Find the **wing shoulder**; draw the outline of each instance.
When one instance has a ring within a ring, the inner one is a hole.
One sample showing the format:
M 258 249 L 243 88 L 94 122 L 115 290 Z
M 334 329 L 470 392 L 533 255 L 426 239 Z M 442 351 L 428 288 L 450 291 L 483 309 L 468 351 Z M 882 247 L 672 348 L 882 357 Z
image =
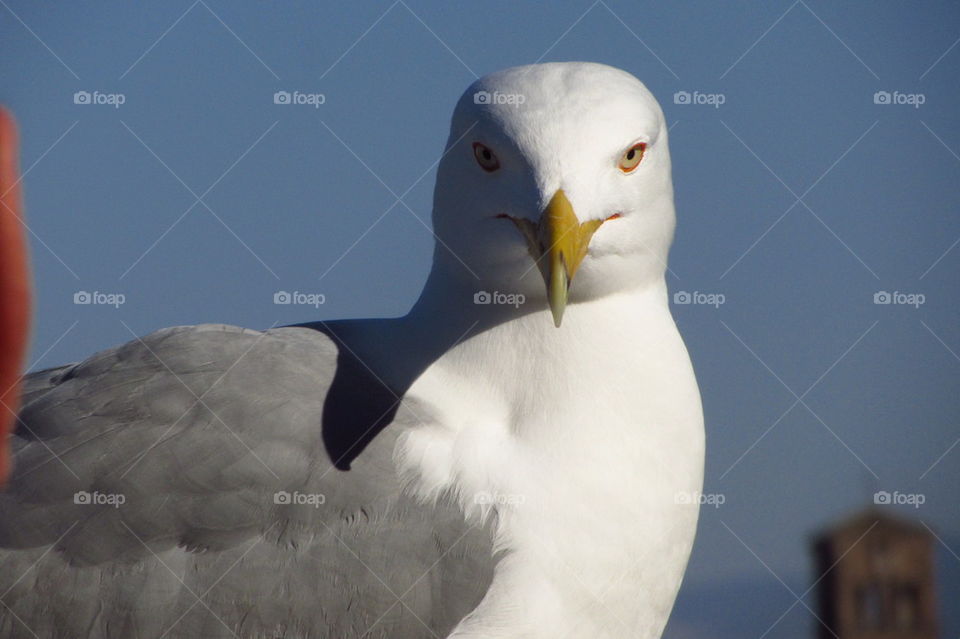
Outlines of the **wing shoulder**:
M 392 470 L 393 433 L 387 433 L 367 448 L 348 481 L 335 467 L 323 445 L 323 415 L 328 392 L 337 374 L 339 351 L 333 340 L 317 330 L 295 327 L 258 331 L 220 324 L 167 328 L 97 354 L 80 363 L 30 375 L 26 384 L 28 393 L 14 439 L 15 467 L 8 490 L 0 496 L 0 546 L 23 548 L 51 544 L 71 529 L 60 545 L 73 561 L 90 565 L 127 552 L 133 560 L 145 552 L 142 541 L 164 547 L 177 544 L 200 549 L 229 546 L 274 524 L 285 515 L 310 520 L 309 509 L 277 510 L 294 504 L 275 503 L 274 496 L 310 489 L 329 496 L 333 506 L 349 511 L 390 496 L 394 483 L 384 480 Z

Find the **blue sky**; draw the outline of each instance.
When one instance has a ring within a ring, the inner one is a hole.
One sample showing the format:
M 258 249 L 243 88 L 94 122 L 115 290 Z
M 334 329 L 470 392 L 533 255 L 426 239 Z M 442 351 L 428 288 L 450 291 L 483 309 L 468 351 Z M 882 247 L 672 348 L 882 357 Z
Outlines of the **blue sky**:
M 21 120 L 26 198 L 38 295 L 33 352 L 36 368 L 69 362 L 166 325 L 221 322 L 259 328 L 311 319 L 400 315 L 414 302 L 429 268 L 433 240 L 429 227 L 434 172 L 455 100 L 476 75 L 538 60 L 594 60 L 623 68 L 640 77 L 660 100 L 669 120 L 679 226 L 667 280 L 672 291 L 723 304 L 674 304 L 674 314 L 690 349 L 704 397 L 708 439 L 706 493 L 724 495 L 723 506 L 703 509 L 699 538 L 668 637 L 810 637 L 813 619 L 801 603 L 782 616 L 814 580 L 806 548 L 811 532 L 870 502 L 876 489 L 925 496 L 922 507 L 890 509 L 921 520 L 937 533 L 942 603 L 960 599 L 960 518 L 955 489 L 960 483 L 958 268 L 960 264 L 960 7 L 951 2 L 850 4 L 806 0 L 760 3 L 540 2 L 265 2 L 45 3 L 5 0 L 0 7 L 0 98 Z M 321 307 L 272 304 L 279 289 L 323 294 Z M 324 95 L 323 105 L 273 104 L 276 91 Z M 78 291 L 112 295 L 123 304 L 73 304 Z M 960 612 L 943 607 L 946 637 L 960 634 Z M 107 104 L 75 104 L 77 91 Z M 883 291 L 894 304 L 874 303 Z

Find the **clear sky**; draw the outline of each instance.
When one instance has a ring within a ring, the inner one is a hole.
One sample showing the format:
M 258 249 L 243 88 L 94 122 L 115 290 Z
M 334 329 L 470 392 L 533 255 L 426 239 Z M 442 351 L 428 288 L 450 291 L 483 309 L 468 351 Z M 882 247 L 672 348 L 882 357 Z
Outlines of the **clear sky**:
M 796 603 L 816 577 L 809 565 L 808 536 L 822 526 L 871 501 L 876 490 L 923 495 L 923 505 L 886 508 L 921 520 L 937 533 L 944 637 L 960 633 L 960 523 L 956 489 L 960 484 L 960 338 L 958 272 L 960 265 L 960 7 L 956 3 L 704 2 L 667 3 L 590 0 L 554 2 L 325 2 L 196 0 L 62 3 L 0 1 L 0 100 L 13 108 L 22 126 L 25 187 L 38 294 L 33 368 L 69 362 L 166 325 L 221 322 L 258 328 L 313 319 L 402 315 L 416 298 L 429 267 L 433 239 L 429 227 L 435 161 L 443 149 L 451 106 L 476 75 L 538 60 L 591 60 L 622 67 L 642 79 L 663 104 L 670 128 L 679 227 L 667 277 L 671 291 L 704 303 L 674 304 L 674 314 L 691 352 L 704 399 L 708 440 L 706 492 L 725 501 L 703 509 L 697 545 L 668 637 L 811 637 L 813 596 Z M 279 290 L 323 294 L 322 306 L 273 304 Z M 274 104 L 277 91 L 323 96 L 323 104 Z M 100 294 L 91 305 L 73 303 L 79 291 Z

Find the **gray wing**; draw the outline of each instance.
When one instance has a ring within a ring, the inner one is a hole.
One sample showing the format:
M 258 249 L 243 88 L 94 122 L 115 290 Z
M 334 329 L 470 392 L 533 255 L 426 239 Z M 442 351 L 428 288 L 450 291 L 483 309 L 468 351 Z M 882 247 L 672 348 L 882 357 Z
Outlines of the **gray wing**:
M 73 365 L 36 373 L 26 379 L 23 408 L 13 443 L 16 467 L 8 489 L 0 495 L 0 637 L 191 637 L 442 637 L 480 601 L 493 575 L 489 531 L 467 526 L 456 507 L 421 504 L 402 494 L 391 459 L 397 435 L 412 422 L 405 407 L 366 370 L 339 352 L 335 340 L 309 328 L 285 328 L 260 332 L 219 325 L 165 329 Z

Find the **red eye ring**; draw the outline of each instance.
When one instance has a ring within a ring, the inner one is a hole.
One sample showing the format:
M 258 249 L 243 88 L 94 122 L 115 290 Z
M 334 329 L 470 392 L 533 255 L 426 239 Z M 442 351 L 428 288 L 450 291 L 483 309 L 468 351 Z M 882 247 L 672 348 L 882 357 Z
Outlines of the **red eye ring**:
M 479 142 L 474 142 L 473 145 L 474 156 L 477 162 L 484 171 L 489 172 L 493 172 L 500 168 L 499 160 L 491 149 L 485 145 Z

